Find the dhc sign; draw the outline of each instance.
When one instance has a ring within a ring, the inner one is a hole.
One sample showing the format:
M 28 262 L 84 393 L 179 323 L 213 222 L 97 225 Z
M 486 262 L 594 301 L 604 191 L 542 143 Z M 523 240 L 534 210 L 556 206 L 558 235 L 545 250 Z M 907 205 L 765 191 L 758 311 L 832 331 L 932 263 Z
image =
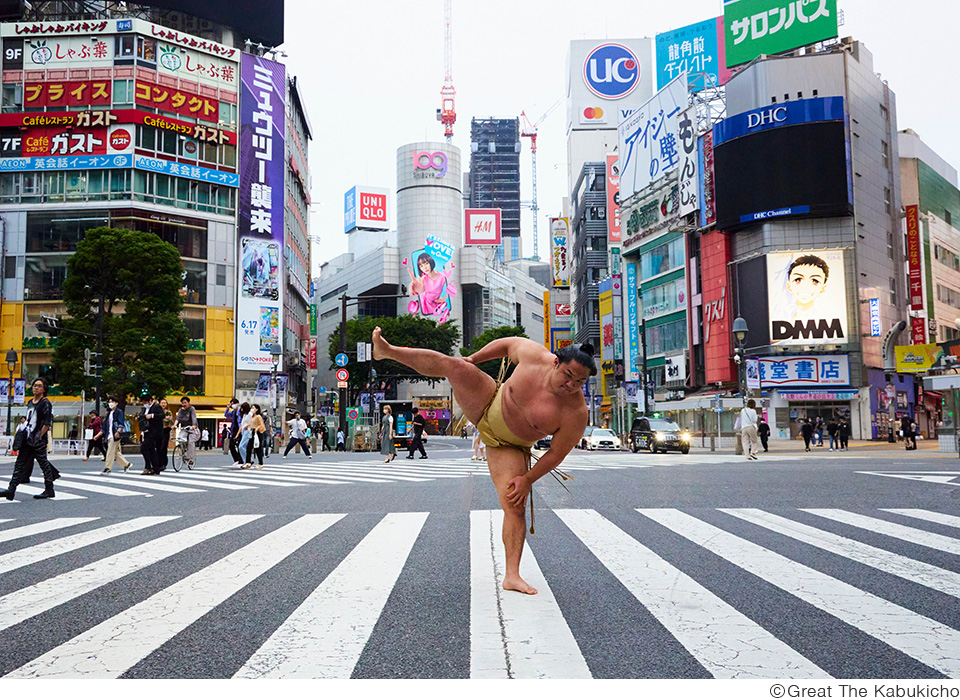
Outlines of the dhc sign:
M 641 76 L 641 67 L 636 55 L 622 44 L 608 43 L 594 48 L 586 58 L 583 68 L 583 79 L 589 90 L 599 97 L 606 99 L 619 99 L 629 94 L 639 83 Z
M 715 146 L 739 137 L 765 130 L 784 126 L 815 122 L 844 121 L 846 117 L 844 97 L 824 97 L 789 101 L 779 105 L 765 107 L 734 115 L 715 124 L 713 132 Z
M 752 130 L 758 127 L 767 125 L 771 126 L 780 123 L 785 122 L 787 117 L 787 108 L 781 105 L 780 107 L 768 109 L 763 111 L 749 113 L 748 120 L 748 129 Z

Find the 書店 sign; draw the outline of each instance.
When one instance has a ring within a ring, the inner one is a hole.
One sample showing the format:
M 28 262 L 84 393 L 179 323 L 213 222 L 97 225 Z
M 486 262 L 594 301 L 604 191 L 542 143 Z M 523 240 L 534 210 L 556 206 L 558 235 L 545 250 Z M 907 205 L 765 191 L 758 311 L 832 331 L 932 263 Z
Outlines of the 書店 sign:
M 775 356 L 759 358 L 760 384 L 762 388 L 828 386 L 850 386 L 849 360 L 847 355 L 809 355 L 807 356 Z

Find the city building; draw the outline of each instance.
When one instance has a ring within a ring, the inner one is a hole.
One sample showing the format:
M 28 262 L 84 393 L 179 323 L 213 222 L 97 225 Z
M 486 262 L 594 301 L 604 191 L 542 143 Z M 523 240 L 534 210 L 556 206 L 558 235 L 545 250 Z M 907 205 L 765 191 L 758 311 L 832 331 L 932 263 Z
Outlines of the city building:
M 471 147 L 468 198 L 470 208 L 501 208 L 501 225 L 502 241 L 497 251 L 497 259 L 504 262 L 522 258 L 520 214 L 520 153 L 521 149 L 519 119 L 493 118 L 475 118 L 471 119 Z
M 311 134 L 296 84 L 276 62 L 243 51 L 256 45 L 274 47 L 283 42 L 283 3 L 269 13 L 246 2 L 205 4 L 194 16 L 183 2 L 152 2 L 107 8 L 100 2 L 79 6 L 40 2 L 0 25 L 4 52 L 0 122 L 5 167 L 0 179 L 0 210 L 4 255 L 0 343 L 22 355 L 16 376 L 48 378 L 55 403 L 54 437 L 63 437 L 80 412 L 81 397 L 63 396 L 58 386 L 58 368 L 52 364 L 54 340 L 36 331 L 41 314 L 64 315 L 61 290 L 69 258 L 87 229 L 106 226 L 152 232 L 179 249 L 184 268 L 182 319 L 190 336 L 182 385 L 174 391 L 189 394 L 205 427 L 214 428 L 238 383 L 243 384 L 238 314 L 249 285 L 239 264 L 241 233 L 249 239 L 272 235 L 274 260 L 284 260 L 285 277 L 275 265 L 272 287 L 278 296 L 276 318 L 286 317 L 288 325 L 275 337 L 292 356 L 283 371 L 291 373 L 291 403 L 305 407 L 307 377 L 301 373 L 309 263 L 306 223 L 308 192 L 307 145 Z M 249 179 L 244 170 L 259 163 L 256 147 L 240 140 L 244 123 L 253 128 L 253 111 L 271 103 L 271 141 L 285 156 L 271 159 L 268 180 Z M 272 77 L 244 104 L 240 75 L 256 66 Z M 269 354 L 257 369 L 269 369 Z

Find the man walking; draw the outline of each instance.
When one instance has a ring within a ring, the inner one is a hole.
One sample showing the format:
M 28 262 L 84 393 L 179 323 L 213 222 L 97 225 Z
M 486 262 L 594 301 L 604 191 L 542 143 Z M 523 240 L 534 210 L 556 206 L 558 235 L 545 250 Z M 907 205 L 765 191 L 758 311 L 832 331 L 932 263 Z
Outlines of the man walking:
M 141 475 L 158 475 L 163 468 L 160 463 L 159 458 L 163 434 L 164 412 L 148 393 L 142 397 L 142 409 L 138 417 L 141 434 L 141 453 L 144 459 L 144 470 Z
M 426 423 L 424 417 L 420 414 L 418 406 L 412 409 L 413 416 L 412 421 L 413 437 L 410 443 L 409 452 L 407 459 L 414 459 L 414 452 L 420 450 L 420 459 L 426 459 L 427 455 L 423 446 L 422 437 Z
M 312 456 L 306 438 L 307 424 L 300 416 L 300 412 L 294 412 L 294 418 L 288 421 L 290 438 L 283 456 L 285 458 L 295 444 L 300 444 L 307 457 L 312 460 Z
M 92 434 L 92 439 L 87 442 L 86 456 L 82 459 L 87 462 L 92 452 L 96 449 L 101 455 L 104 460 L 106 456 L 106 452 L 104 446 L 104 437 L 102 420 L 99 415 L 94 409 L 89 412 L 90 418 L 89 429 Z
M 830 443 L 829 451 L 834 451 L 835 447 L 838 451 L 840 448 L 838 433 L 839 426 L 833 418 L 831 418 L 826 429 L 829 436 L 829 445 Z
M 123 412 L 119 407 L 117 399 L 111 399 L 108 404 L 109 408 L 106 418 L 107 451 L 106 452 L 104 473 L 109 473 L 112 469 L 114 461 L 118 461 L 122 467 L 125 473 L 132 464 L 122 455 L 121 431 L 125 428 L 125 420 Z
M 337 441 L 336 450 L 338 452 L 345 452 L 345 434 L 342 426 L 338 426 L 336 437 L 336 443 Z
M 241 438 L 240 421 L 240 413 L 239 411 L 240 403 L 234 396 L 231 401 L 224 415 L 230 422 L 229 438 L 225 442 L 225 448 L 229 447 L 229 452 L 235 461 L 234 466 L 239 466 L 243 464 L 239 450 L 239 442 Z
M 770 427 L 762 417 L 758 427 L 758 435 L 764 452 L 768 452 L 768 441 L 770 433 Z
M 809 418 L 805 418 L 801 428 L 801 432 L 805 445 L 805 451 L 810 453 L 810 446 L 814 433 L 814 429 Z
M 846 451 L 849 449 L 848 442 L 850 434 L 850 428 L 845 419 L 841 419 L 838 428 L 838 434 L 840 445 L 840 451 Z

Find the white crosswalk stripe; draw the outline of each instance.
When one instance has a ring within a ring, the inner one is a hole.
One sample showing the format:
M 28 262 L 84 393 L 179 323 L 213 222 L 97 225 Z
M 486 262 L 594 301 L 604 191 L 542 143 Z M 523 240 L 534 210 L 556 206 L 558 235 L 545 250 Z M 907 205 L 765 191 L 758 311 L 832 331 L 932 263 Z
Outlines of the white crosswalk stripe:
M 449 655 L 450 678 L 608 678 L 609 649 L 597 649 L 583 619 L 600 629 L 615 627 L 626 610 L 597 607 L 592 594 L 644 612 L 653 624 L 628 631 L 639 639 L 612 667 L 630 670 L 640 662 L 655 668 L 684 652 L 683 666 L 717 678 L 831 678 L 850 673 L 840 660 L 852 649 L 874 649 L 894 671 L 923 665 L 931 673 L 960 679 L 960 612 L 960 572 L 943 567 L 960 539 L 922 530 L 923 523 L 960 529 L 960 517 L 926 509 L 887 509 L 864 512 L 823 509 L 769 511 L 753 508 L 698 509 L 697 513 L 667 508 L 614 509 L 610 512 L 567 508 L 544 512 L 537 536 L 525 542 L 520 574 L 540 592 L 532 597 L 503 589 L 502 511 L 479 510 L 457 515 L 424 512 L 285 515 L 158 516 L 111 520 L 101 517 L 0 520 L 0 575 L 17 570 L 17 576 L 0 591 L 0 631 L 43 632 L 55 615 L 69 633 L 60 637 L 37 634 L 37 648 L 21 659 L 0 648 L 0 675 L 16 678 L 114 678 L 123 676 L 162 649 L 168 654 L 178 649 L 181 636 L 195 646 L 242 609 L 250 640 L 232 640 L 239 653 L 225 662 L 220 653 L 192 657 L 190 670 L 204 677 L 271 678 L 347 678 L 369 672 L 371 650 L 398 649 L 424 641 L 408 626 L 419 624 L 421 611 L 404 611 L 399 603 L 421 593 L 423 567 L 456 561 L 429 582 L 456 597 L 463 616 L 451 616 L 467 653 Z M 262 621 L 252 592 L 285 580 L 290 571 L 298 571 L 298 595 L 280 595 Z M 778 606 L 795 606 L 772 617 L 738 591 L 776 591 Z M 99 592 L 132 585 L 144 595 L 120 605 Z M 818 623 L 832 625 L 819 651 L 809 641 L 822 639 L 817 626 L 797 635 L 813 616 L 803 611 L 816 610 Z M 462 518 L 458 531 L 435 551 L 441 523 L 445 533 L 453 518 Z M 841 654 L 830 651 L 844 631 L 856 637 Z M 928 591 L 933 601 L 923 615 L 917 592 Z M 209 649 L 221 648 L 222 638 L 207 640 Z M 583 582 L 576 573 L 583 567 L 593 573 Z M 313 558 L 321 551 L 329 560 L 318 566 Z M 890 518 L 910 519 L 917 527 L 904 526 Z M 705 556 L 725 566 L 701 566 Z M 883 583 L 902 580 L 905 589 Z M 442 639 L 433 653 L 443 657 Z

